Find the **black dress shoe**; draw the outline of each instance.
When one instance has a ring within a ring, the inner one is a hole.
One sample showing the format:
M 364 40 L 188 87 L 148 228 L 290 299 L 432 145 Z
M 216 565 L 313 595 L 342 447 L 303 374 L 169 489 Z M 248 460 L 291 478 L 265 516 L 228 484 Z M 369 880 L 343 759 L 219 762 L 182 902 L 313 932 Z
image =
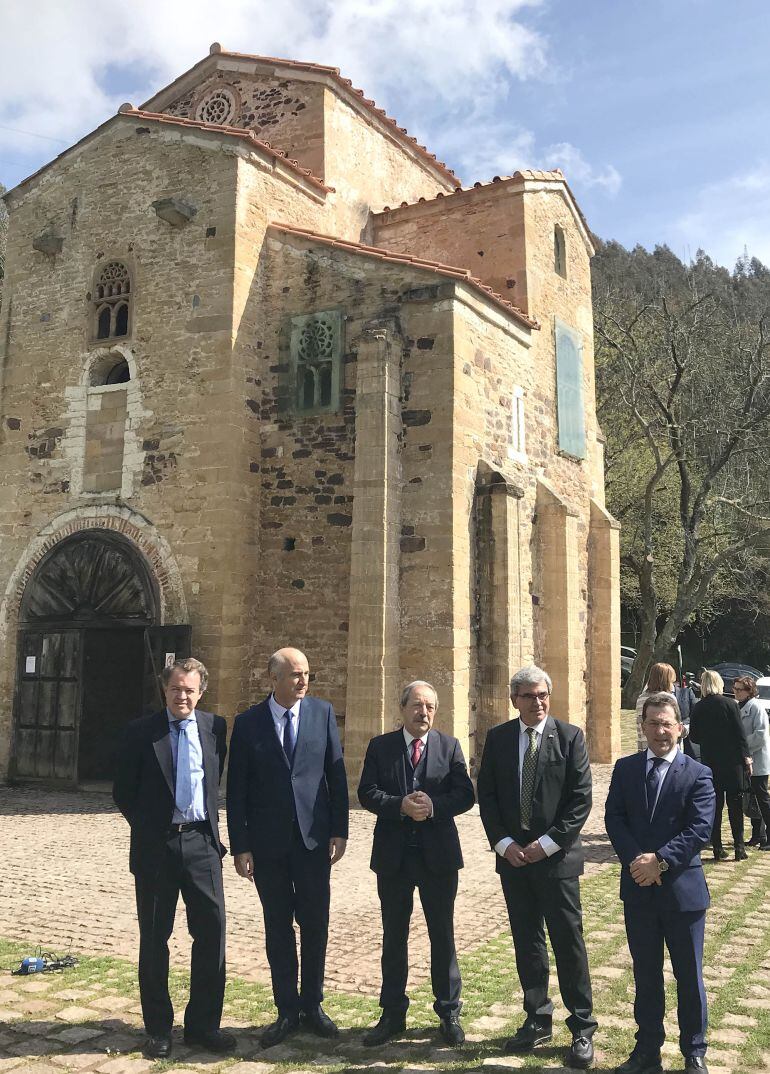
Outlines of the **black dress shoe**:
M 364 1034 L 362 1044 L 367 1047 L 375 1047 L 383 1044 L 390 1040 L 403 1034 L 406 1028 L 406 1022 L 405 1013 L 401 1011 L 388 1011 L 384 1010 L 377 1024 L 370 1029 Z
M 514 1037 L 507 1040 L 505 1044 L 505 1052 L 510 1053 L 522 1053 L 532 1051 L 535 1046 L 549 1042 L 552 1038 L 552 1023 L 550 1019 L 540 1021 L 529 1019 L 518 1029 Z
M 465 1039 L 465 1034 L 459 1019 L 458 1015 L 454 1014 L 440 1019 L 440 1032 L 442 1037 L 447 1044 L 451 1046 L 458 1046 L 464 1043 Z
M 268 1048 L 279 1044 L 285 1040 L 288 1036 L 299 1028 L 299 1016 L 297 1015 L 290 1017 L 279 1015 L 275 1022 L 268 1026 L 263 1032 L 260 1039 L 261 1048 Z
M 300 1021 L 303 1026 L 318 1036 L 326 1038 L 332 1038 L 338 1036 L 339 1032 L 338 1027 L 330 1017 L 325 1013 L 320 1005 L 311 1010 L 300 1012 Z
M 708 1069 L 703 1057 L 699 1056 L 690 1056 L 685 1059 L 685 1071 L 697 1071 L 701 1074 L 708 1074 Z
M 221 1030 L 214 1030 L 206 1032 L 197 1032 L 185 1029 L 184 1034 L 184 1043 L 190 1046 L 199 1048 L 217 1054 L 227 1054 L 235 1050 L 237 1041 L 234 1035 Z
M 170 1057 L 172 1050 L 172 1040 L 170 1035 L 168 1036 L 149 1036 L 146 1041 L 143 1048 L 143 1053 L 147 1058 L 154 1059 L 166 1059 Z
M 735 846 L 734 853 L 734 860 L 738 861 L 747 859 L 748 855 L 744 845 L 740 844 Z M 691 1057 L 694 1058 L 701 1058 L 699 1057 Z
M 715 846 L 713 850 L 713 856 L 715 861 L 720 861 L 729 859 L 729 853 L 724 850 L 722 846 Z
M 590 1067 L 594 1060 L 594 1047 L 591 1039 L 581 1036 L 574 1038 L 567 1054 L 566 1061 L 567 1065 L 572 1068 L 581 1069 L 586 1069 Z
M 663 1067 L 660 1052 L 650 1053 L 638 1052 L 634 1051 L 626 1062 L 615 1068 L 615 1074 L 662 1074 Z

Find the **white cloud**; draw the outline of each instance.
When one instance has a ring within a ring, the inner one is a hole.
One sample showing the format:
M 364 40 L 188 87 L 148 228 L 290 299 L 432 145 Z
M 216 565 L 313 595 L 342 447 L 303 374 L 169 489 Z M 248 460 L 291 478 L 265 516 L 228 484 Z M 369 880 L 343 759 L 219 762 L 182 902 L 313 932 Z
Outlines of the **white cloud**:
M 693 257 L 698 248 L 705 249 L 715 261 L 731 269 L 745 250 L 770 266 L 770 171 L 766 162 L 761 161 L 748 170 L 704 186 L 696 191 L 691 209 L 674 221 L 674 230 L 683 248 L 674 250 L 686 258 Z
M 547 147 L 541 157 L 541 166 L 549 169 L 560 168 L 571 183 L 576 186 L 589 187 L 597 187 L 610 196 L 615 196 L 621 187 L 622 178 L 618 170 L 611 163 L 597 167 L 589 163 L 578 148 L 566 141 Z

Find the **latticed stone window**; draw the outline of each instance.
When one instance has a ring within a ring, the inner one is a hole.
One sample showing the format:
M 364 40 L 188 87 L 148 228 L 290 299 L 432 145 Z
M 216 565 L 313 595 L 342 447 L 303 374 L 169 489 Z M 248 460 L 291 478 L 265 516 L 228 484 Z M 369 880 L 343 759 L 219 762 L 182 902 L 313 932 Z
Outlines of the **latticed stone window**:
M 333 410 L 338 407 L 340 394 L 341 336 L 342 317 L 339 311 L 326 311 L 291 319 L 291 363 L 295 406 L 299 411 Z
M 566 237 L 563 229 L 557 224 L 554 228 L 554 268 L 556 273 L 566 279 L 567 273 Z
M 111 339 L 129 336 L 131 319 L 131 280 L 129 270 L 124 263 L 117 261 L 109 261 L 99 274 L 95 284 L 92 302 L 94 309 L 94 323 L 92 335 L 96 339 Z
M 203 122 L 221 125 L 233 124 L 238 114 L 239 106 L 238 98 L 234 90 L 228 87 L 221 86 L 207 93 L 200 101 L 196 110 L 196 120 Z

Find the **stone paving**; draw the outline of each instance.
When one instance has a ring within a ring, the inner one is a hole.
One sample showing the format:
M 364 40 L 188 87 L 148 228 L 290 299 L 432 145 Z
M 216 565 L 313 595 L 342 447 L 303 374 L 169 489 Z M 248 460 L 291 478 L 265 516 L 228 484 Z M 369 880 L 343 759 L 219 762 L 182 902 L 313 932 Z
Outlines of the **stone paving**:
M 72 950 L 136 959 L 138 948 L 133 881 L 128 871 L 128 827 L 106 794 L 0 788 L 0 859 L 5 864 L 0 883 L 0 936 L 58 950 Z M 379 985 L 380 919 L 375 878 L 368 866 L 375 816 L 357 808 L 351 814 L 351 834 L 347 852 L 332 874 L 332 900 L 327 987 L 376 994 Z M 458 820 L 466 867 L 461 873 L 456 915 L 458 950 L 468 950 L 504 929 L 507 921 L 492 853 L 489 849 L 476 807 Z M 228 960 L 230 972 L 247 980 L 269 982 L 260 905 L 252 884 L 238 877 L 229 856 L 223 861 L 228 922 Z M 594 765 L 595 805 L 585 831 L 589 871 L 615 859 L 603 833 L 602 815 L 611 766 Z M 426 930 L 418 927 L 410 944 L 412 986 L 429 976 L 429 949 Z M 189 966 L 189 942 L 183 920 L 178 920 L 171 944 L 172 965 Z
M 172 1062 L 153 1065 L 138 1054 L 143 1035 L 134 977 L 136 934 L 131 878 L 127 871 L 127 830 L 106 795 L 0 788 L 0 843 L 5 867 L 0 882 L 0 936 L 63 953 L 71 942 L 73 953 L 114 955 L 127 961 L 107 964 L 73 986 L 65 974 L 0 978 L 0 1074 L 87 1074 L 185 1074 L 226 1074 L 233 1063 L 190 1050 L 176 1037 Z M 360 1026 L 371 1018 L 371 1000 L 358 1014 L 349 1012 L 339 1039 L 327 1043 L 302 1034 L 264 1053 L 257 1037 L 269 1015 L 238 1021 L 230 1004 L 223 1022 L 238 1035 L 237 1074 L 265 1074 L 287 1069 L 299 1073 L 332 1066 L 350 1071 L 442 1071 L 452 1066 L 479 1073 L 532 1065 L 532 1061 L 502 1054 L 502 1039 L 519 1023 L 520 996 L 514 991 L 509 1002 L 482 1006 L 469 1000 L 464 1021 L 469 1041 L 461 1053 L 441 1046 L 426 997 L 410 1010 L 410 1027 L 404 1039 L 372 1054 L 360 1045 Z M 329 964 L 331 987 L 346 993 L 375 994 L 379 978 L 379 917 L 373 875 L 367 870 L 373 817 L 355 811 L 349 852 L 335 870 Z M 770 1010 L 770 938 L 764 906 L 745 915 L 741 929 L 706 969 L 706 985 L 712 1003 L 729 982 L 735 1004 L 712 1035 L 709 1056 L 710 1074 L 750 1073 L 739 1065 L 739 1050 L 756 1027 L 759 1012 Z M 461 950 L 469 951 L 484 941 L 484 973 L 511 975 L 507 940 L 493 939 L 507 927 L 491 854 L 486 850 L 478 816 L 472 812 L 459 820 L 466 861 L 458 903 L 457 929 Z M 614 884 L 612 899 L 596 908 L 589 926 L 591 954 L 602 952 L 591 968 L 603 1036 L 633 1029 L 629 998 L 607 1001 L 630 967 Z M 226 886 L 230 931 L 228 950 L 231 976 L 267 982 L 257 901 L 253 891 L 228 868 Z M 753 853 L 748 864 L 711 867 L 708 878 L 718 894 L 707 922 L 711 936 L 770 880 L 770 855 Z M 595 766 L 595 808 L 586 830 L 590 873 L 602 872 L 614 858 L 603 834 L 601 819 L 610 767 Z M 558 1046 L 539 1051 L 537 1065 L 559 1074 L 568 1037 L 562 1026 L 564 1012 L 557 1004 Z M 415 929 L 415 984 L 425 979 L 427 949 L 422 930 Z M 755 973 L 735 987 L 736 970 L 755 949 L 760 956 Z M 179 920 L 173 962 L 184 970 L 188 961 L 183 922 Z M 664 1066 L 677 1071 L 683 1066 L 674 1040 L 664 1046 Z M 597 1066 L 608 1068 L 600 1035 L 597 1039 Z M 766 1043 L 764 1069 L 770 1069 L 770 1042 Z

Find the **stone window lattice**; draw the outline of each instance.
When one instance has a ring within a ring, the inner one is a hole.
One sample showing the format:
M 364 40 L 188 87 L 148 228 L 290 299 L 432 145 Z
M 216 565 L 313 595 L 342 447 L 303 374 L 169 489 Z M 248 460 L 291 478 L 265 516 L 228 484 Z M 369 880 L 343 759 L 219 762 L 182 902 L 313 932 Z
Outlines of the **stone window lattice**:
M 557 224 L 554 228 L 554 271 L 565 279 L 567 275 L 566 248 L 566 239 L 564 230 Z
M 295 407 L 301 411 L 331 410 L 337 408 L 339 401 L 339 381 L 341 357 L 341 314 L 337 311 L 325 311 L 306 316 L 292 318 L 291 335 L 291 353 Z
M 203 97 L 196 110 L 196 119 L 201 122 L 222 125 L 231 124 L 237 115 L 238 107 L 238 102 L 234 92 L 226 87 L 219 87 Z
M 119 261 L 110 261 L 102 269 L 95 284 L 93 301 L 94 307 L 94 339 L 113 339 L 129 336 L 132 290 L 130 273 L 126 265 Z

